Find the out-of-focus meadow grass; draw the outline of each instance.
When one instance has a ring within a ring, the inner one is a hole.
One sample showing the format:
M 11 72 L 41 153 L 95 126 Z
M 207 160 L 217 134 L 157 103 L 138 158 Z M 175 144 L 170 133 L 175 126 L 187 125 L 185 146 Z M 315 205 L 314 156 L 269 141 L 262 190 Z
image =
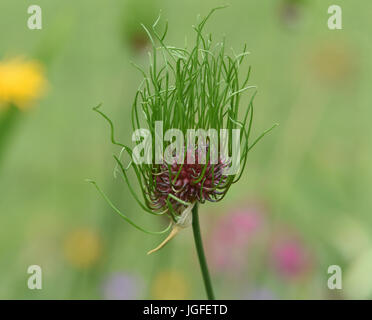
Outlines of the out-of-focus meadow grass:
M 231 0 L 229 8 L 216 13 L 206 26 L 216 39 L 225 35 L 229 45 L 238 52 L 246 42 L 251 55 L 247 58 L 253 69 L 250 83 L 258 86 L 259 91 L 255 101 L 254 135 L 277 122 L 281 125 L 250 152 L 247 170 L 222 203 L 201 206 L 202 230 L 217 297 L 237 299 L 372 298 L 372 289 L 371 142 L 371 100 L 372 48 L 370 40 L 372 2 L 361 0 L 358 7 L 349 1 L 314 0 L 310 1 L 287 1 Z M 29 30 L 26 23 L 29 1 L 2 0 L 0 4 L 0 60 L 18 56 L 43 61 L 49 88 L 47 94 L 31 109 L 23 113 L 7 140 L 0 164 L 0 299 L 136 298 L 205 298 L 191 230 L 184 232 L 158 253 L 146 257 L 146 252 L 161 241 L 162 237 L 146 235 L 134 230 L 110 210 L 93 187 L 85 182 L 85 178 L 94 178 L 123 210 L 139 223 L 153 229 L 159 228 L 166 222 L 145 214 L 135 203 L 124 184 L 113 178 L 114 161 L 111 154 L 118 151 L 110 145 L 108 127 L 91 109 L 102 101 L 104 110 L 113 118 L 122 141 L 130 143 L 131 135 L 129 114 L 133 97 L 142 78 L 129 60 L 147 66 L 147 43 L 138 23 L 151 24 L 161 8 L 164 19 L 169 21 L 168 43 L 180 46 L 194 37 L 192 27 L 199 13 L 205 16 L 211 8 L 225 2 L 212 0 L 198 1 L 143 0 L 139 1 L 62 1 L 36 0 L 42 9 L 43 30 Z M 343 30 L 332 31 L 327 28 L 327 8 L 335 2 L 343 7 Z M 27 267 L 34 264 L 41 265 L 43 272 L 43 290 L 27 289 Z M 327 266 L 341 265 L 343 272 L 343 290 L 327 289 Z

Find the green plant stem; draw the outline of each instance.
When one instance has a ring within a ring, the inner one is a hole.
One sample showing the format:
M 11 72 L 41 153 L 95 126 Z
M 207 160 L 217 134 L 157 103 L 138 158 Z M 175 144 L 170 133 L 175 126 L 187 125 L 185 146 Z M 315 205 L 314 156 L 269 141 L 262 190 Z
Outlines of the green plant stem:
M 13 105 L 10 105 L 0 116 L 0 163 L 3 159 L 4 155 L 7 144 L 9 142 L 10 136 L 18 119 L 20 115 L 20 113 L 17 107 Z
M 215 298 L 210 277 L 206 260 L 203 247 L 200 230 L 198 211 L 198 204 L 196 203 L 192 210 L 192 225 L 195 243 L 198 256 L 201 270 L 206 291 L 208 300 L 214 300 Z

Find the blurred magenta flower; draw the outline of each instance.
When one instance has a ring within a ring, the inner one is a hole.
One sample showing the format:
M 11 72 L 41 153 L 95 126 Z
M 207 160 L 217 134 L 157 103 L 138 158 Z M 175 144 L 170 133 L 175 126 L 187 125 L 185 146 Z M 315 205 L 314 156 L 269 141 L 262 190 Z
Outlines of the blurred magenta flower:
M 247 249 L 251 239 L 262 229 L 264 223 L 263 218 L 259 210 L 251 208 L 244 209 L 243 208 L 235 210 L 231 213 L 220 218 L 211 233 L 208 243 L 208 249 L 207 251 L 210 257 L 212 268 L 217 271 L 222 271 L 227 269 L 244 267 L 246 258 L 244 253 L 244 249 Z
M 311 268 L 311 262 L 312 258 L 309 250 L 298 237 L 291 235 L 283 235 L 285 236 L 280 236 L 274 239 L 271 250 L 271 263 L 273 267 L 278 273 L 281 276 L 287 278 L 297 278 L 305 275 Z
M 103 286 L 103 295 L 104 299 L 109 300 L 127 300 L 140 299 L 143 287 L 143 280 L 138 276 L 131 275 L 123 272 L 117 272 L 108 276 L 105 280 Z

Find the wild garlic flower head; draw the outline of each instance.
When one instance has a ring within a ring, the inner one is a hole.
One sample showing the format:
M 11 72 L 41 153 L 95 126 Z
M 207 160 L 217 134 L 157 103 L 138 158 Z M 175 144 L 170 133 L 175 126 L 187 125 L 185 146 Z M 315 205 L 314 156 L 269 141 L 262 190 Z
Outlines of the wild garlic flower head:
M 216 43 L 212 41 L 212 35 L 203 35 L 206 22 L 215 11 L 220 8 L 214 9 L 194 27 L 196 37 L 194 45 L 190 49 L 166 45 L 164 41 L 168 30 L 168 23 L 161 34 L 157 29 L 160 16 L 150 29 L 143 26 L 152 44 L 148 73 L 144 68 L 134 64 L 144 77 L 138 89 L 132 105 L 131 118 L 133 134 L 132 139 L 138 144 L 133 148 L 116 141 L 114 135 L 114 127 L 112 121 L 97 106 L 94 110 L 101 114 L 110 124 L 112 142 L 122 148 L 120 155 L 114 157 L 118 168 L 130 191 L 142 209 L 149 213 L 157 215 L 168 215 L 171 220 L 171 224 L 177 227 L 184 227 L 190 224 L 189 216 L 194 203 L 215 202 L 222 200 L 230 187 L 240 179 L 246 164 L 248 152 L 270 129 L 266 131 L 255 140 L 251 142 L 251 131 L 253 116 L 253 100 L 255 96 L 255 86 L 249 84 L 251 70 L 249 66 L 242 76 L 241 72 L 243 61 L 248 54 L 246 45 L 241 54 L 228 53 L 224 39 Z M 128 176 L 128 170 L 133 170 L 139 186 L 141 198 L 136 192 L 131 180 Z M 241 110 L 241 94 L 252 91 L 248 105 Z M 147 232 L 135 224 L 114 207 L 116 211 L 130 223 Z M 128 165 L 123 164 L 125 157 L 129 158 Z M 108 201 L 107 197 L 99 190 Z

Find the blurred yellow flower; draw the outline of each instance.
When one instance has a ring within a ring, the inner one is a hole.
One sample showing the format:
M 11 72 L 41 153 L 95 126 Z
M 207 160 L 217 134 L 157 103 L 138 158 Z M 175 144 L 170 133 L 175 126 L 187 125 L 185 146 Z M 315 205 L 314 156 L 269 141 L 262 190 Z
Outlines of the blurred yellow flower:
M 316 77 L 328 84 L 340 84 L 345 83 L 353 79 L 357 72 L 357 68 L 355 54 L 352 50 L 346 43 L 331 41 L 323 45 L 319 44 L 315 45 L 316 49 L 312 54 L 309 65 Z
M 12 103 L 21 109 L 25 109 L 29 108 L 33 101 L 38 98 L 45 92 L 46 82 L 43 72 L 42 65 L 36 61 L 25 61 L 20 58 L 15 58 L 7 61 L 0 61 L 0 107 L 4 107 L 8 104 Z
M 102 249 L 102 243 L 100 238 L 98 234 L 91 230 L 87 229 L 79 229 L 69 234 L 66 238 L 64 245 L 64 252 L 66 260 L 72 265 L 78 268 L 87 268 L 91 266 L 98 261 L 101 255 Z
M 185 277 L 180 273 L 176 271 L 172 270 L 163 271 L 158 274 L 155 278 L 153 283 L 151 292 L 154 299 L 161 300 L 170 300 L 168 299 L 177 300 L 182 300 L 187 299 L 189 288 L 186 281 Z

